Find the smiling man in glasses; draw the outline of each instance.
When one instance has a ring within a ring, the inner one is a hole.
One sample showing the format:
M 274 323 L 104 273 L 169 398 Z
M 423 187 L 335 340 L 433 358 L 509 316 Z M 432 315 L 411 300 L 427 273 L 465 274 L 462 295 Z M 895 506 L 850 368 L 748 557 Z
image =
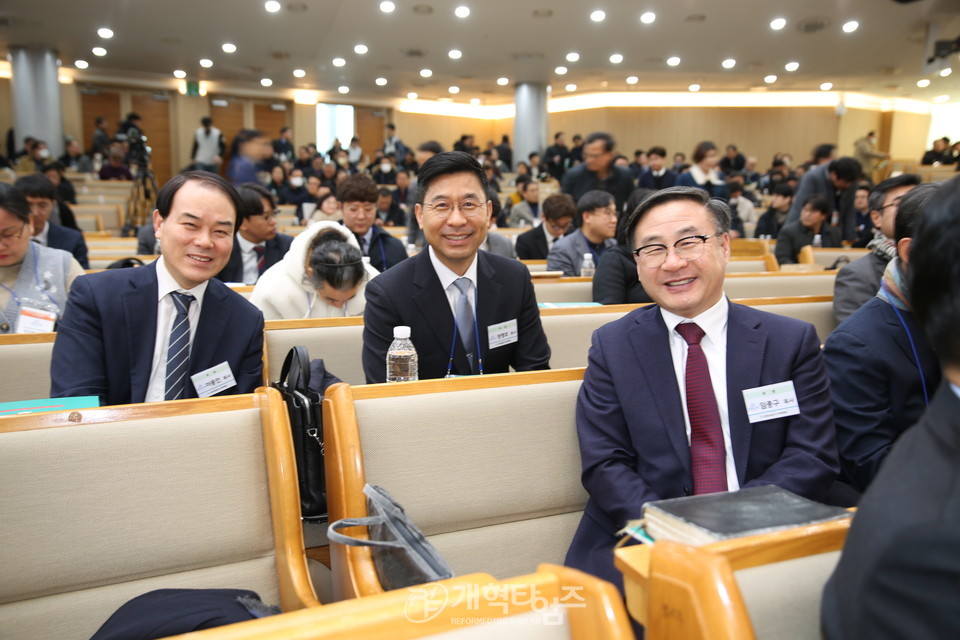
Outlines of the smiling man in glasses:
M 673 187 L 652 194 L 641 203 L 628 221 L 627 236 L 636 257 L 638 278 L 656 304 L 639 309 L 595 331 L 577 406 L 577 421 L 582 461 L 582 482 L 591 496 L 565 562 L 622 586 L 622 577 L 612 564 L 616 533 L 631 519 L 639 518 L 647 501 L 772 484 L 816 500 L 825 500 L 839 469 L 827 377 L 813 325 L 730 303 L 723 293 L 724 275 L 730 253 L 729 236 L 730 213 L 726 205 L 695 188 Z
M 486 193 L 486 177 L 480 165 L 467 153 L 456 151 L 437 154 L 424 163 L 418 175 L 416 217 L 429 249 L 387 270 L 367 284 L 364 329 L 363 366 L 368 383 L 385 382 L 385 359 L 395 326 L 411 326 L 411 338 L 419 356 L 419 379 L 476 374 L 548 369 L 550 352 L 542 326 L 528 269 L 520 262 L 480 250 L 494 209 Z

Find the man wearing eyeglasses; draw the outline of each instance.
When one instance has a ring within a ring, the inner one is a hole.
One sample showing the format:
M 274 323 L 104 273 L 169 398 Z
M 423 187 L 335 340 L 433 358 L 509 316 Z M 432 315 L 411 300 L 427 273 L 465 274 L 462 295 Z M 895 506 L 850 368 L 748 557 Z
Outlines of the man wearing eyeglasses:
M 616 245 L 615 237 L 617 228 L 618 210 L 613 196 L 605 191 L 592 190 L 581 196 L 577 203 L 577 218 L 578 228 L 552 245 L 547 257 L 547 271 L 562 271 L 564 276 L 572 277 L 581 275 L 581 266 L 586 254 L 591 254 L 595 266 L 600 263 L 600 258 L 607 249 Z
M 808 323 L 731 303 L 723 294 L 724 273 L 730 254 L 728 206 L 695 188 L 673 187 L 652 194 L 641 203 L 627 224 L 627 236 L 636 257 L 638 278 L 656 304 L 632 312 L 594 332 L 585 377 L 576 406 L 582 462 L 582 481 L 590 497 L 565 563 L 622 586 L 622 577 L 613 565 L 613 548 L 626 521 L 641 517 L 643 505 L 649 501 L 773 484 L 815 500 L 825 499 L 838 471 L 837 450 L 827 378 L 815 329 Z
M 256 183 L 246 183 L 237 188 L 241 203 L 238 215 L 240 223 L 230 258 L 226 266 L 216 277 L 222 281 L 253 285 L 265 271 L 280 261 L 290 248 L 294 237 L 277 232 L 277 209 L 274 197 L 268 190 Z
M 480 250 L 494 209 L 486 193 L 487 185 L 484 171 L 471 155 L 463 152 L 443 152 L 424 162 L 418 175 L 417 200 L 414 212 L 429 248 L 388 270 L 367 283 L 364 328 L 363 366 L 368 384 L 386 381 L 386 353 L 393 338 L 394 326 L 411 326 L 411 338 L 419 357 L 419 379 L 478 374 L 549 369 L 550 350 L 542 326 L 531 279 L 527 267 L 515 260 Z

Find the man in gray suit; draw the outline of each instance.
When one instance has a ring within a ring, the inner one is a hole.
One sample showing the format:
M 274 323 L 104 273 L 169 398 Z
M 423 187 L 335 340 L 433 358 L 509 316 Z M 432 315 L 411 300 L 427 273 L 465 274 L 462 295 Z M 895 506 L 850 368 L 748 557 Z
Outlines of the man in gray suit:
M 922 181 L 917 174 L 905 174 L 882 181 L 872 190 L 869 197 L 869 206 L 871 219 L 876 230 L 874 237 L 867 246 L 872 252 L 856 260 L 843 267 L 836 275 L 833 304 L 834 314 L 839 324 L 877 294 L 883 273 L 890 260 L 896 256 L 896 245 L 893 239 L 896 218 L 901 198 Z
M 577 213 L 578 229 L 554 243 L 547 257 L 547 271 L 562 271 L 564 276 L 579 276 L 585 254 L 592 254 L 595 265 L 599 264 L 600 258 L 606 249 L 616 245 L 617 209 L 614 197 L 608 192 L 597 190 L 591 190 L 582 195 L 577 204 Z
M 487 196 L 492 205 L 493 211 L 488 224 L 488 232 L 484 241 L 479 249 L 514 259 L 517 257 L 511 238 L 493 232 L 491 228 L 502 213 L 502 206 L 499 199 L 499 195 L 491 188 L 487 188 Z
M 535 222 L 541 219 L 539 204 L 539 184 L 533 179 L 526 180 L 517 180 L 517 189 L 523 199 L 512 207 L 509 212 L 508 225 L 514 227 L 535 226 Z

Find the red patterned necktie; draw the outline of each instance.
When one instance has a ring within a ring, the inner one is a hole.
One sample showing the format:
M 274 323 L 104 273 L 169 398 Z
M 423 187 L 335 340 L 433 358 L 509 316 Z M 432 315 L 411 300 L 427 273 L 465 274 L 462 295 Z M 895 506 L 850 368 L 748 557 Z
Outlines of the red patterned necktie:
M 728 489 L 726 474 L 726 460 L 721 421 L 706 359 L 700 343 L 706 333 L 695 323 L 682 323 L 675 328 L 688 345 L 685 379 L 687 411 L 691 425 L 690 448 L 694 489 L 694 495 L 724 491 Z
M 258 271 L 258 275 L 262 275 L 266 269 L 266 264 L 265 247 L 258 245 L 254 245 L 253 248 L 258 257 L 257 267 Z

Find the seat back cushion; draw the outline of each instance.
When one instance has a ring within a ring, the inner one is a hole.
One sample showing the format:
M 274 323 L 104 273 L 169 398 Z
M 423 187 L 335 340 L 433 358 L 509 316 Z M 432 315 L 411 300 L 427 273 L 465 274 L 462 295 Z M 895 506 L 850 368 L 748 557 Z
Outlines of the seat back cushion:
M 49 397 L 51 384 L 50 375 L 50 365 L 52 357 L 53 341 L 44 343 L 12 344 L 0 345 L 0 375 L 2 379 L 0 386 L 0 402 L 40 399 Z
M 275 382 L 279 377 L 284 359 L 291 348 L 295 346 L 306 346 L 311 359 L 323 359 L 326 370 L 351 385 L 362 385 L 366 381 L 362 366 L 362 343 L 363 325 L 349 326 L 271 330 L 265 332 L 269 371 L 271 382 Z

